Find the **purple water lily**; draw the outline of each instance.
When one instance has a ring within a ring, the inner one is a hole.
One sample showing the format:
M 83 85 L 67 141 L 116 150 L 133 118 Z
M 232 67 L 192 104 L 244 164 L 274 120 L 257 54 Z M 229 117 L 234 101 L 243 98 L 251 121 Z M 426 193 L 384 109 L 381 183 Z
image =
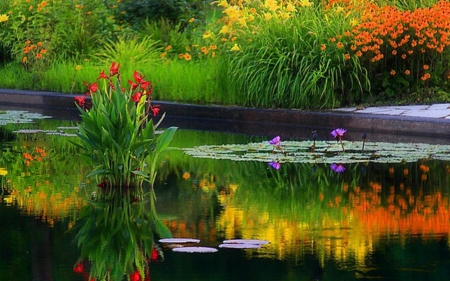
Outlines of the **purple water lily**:
M 345 166 L 341 164 L 336 164 L 334 162 L 331 166 L 331 168 L 334 172 L 339 173 L 341 173 L 345 171 L 346 170 Z
M 283 153 L 284 153 L 283 149 L 281 147 L 281 140 L 280 136 L 276 136 L 276 137 L 269 141 L 269 143 L 273 145 L 277 148 Z
M 337 138 L 340 143 L 342 147 L 342 151 L 345 151 L 344 146 L 342 140 L 343 135 L 344 135 L 347 130 L 346 130 L 342 128 L 338 128 L 334 130 L 331 133 L 331 135 L 335 138 Z
M 346 130 L 342 128 L 338 128 L 334 130 L 331 133 L 331 135 L 335 138 L 339 137 L 339 140 L 342 136 L 343 138 L 343 136 L 347 130 Z
M 281 169 L 280 168 L 280 164 L 281 163 L 277 162 L 271 161 L 273 162 L 269 162 L 269 165 L 273 168 L 277 170 Z
M 276 137 L 269 141 L 269 143 L 273 145 L 278 146 L 280 145 L 280 136 L 276 136 Z

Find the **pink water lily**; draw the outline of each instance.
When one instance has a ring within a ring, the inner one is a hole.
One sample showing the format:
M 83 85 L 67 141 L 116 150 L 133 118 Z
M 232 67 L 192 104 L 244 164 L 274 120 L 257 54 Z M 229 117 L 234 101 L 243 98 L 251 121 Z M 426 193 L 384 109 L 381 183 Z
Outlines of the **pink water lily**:
M 342 128 L 338 128 L 334 130 L 331 133 L 331 135 L 335 138 L 337 138 L 341 145 L 342 149 L 342 151 L 345 151 L 344 146 L 342 140 L 343 135 L 344 135 L 347 130 L 346 130 Z
M 339 138 L 343 137 L 343 136 L 347 130 L 346 130 L 342 128 L 338 128 L 334 130 L 331 133 L 331 134 L 334 138 L 339 137 Z
M 269 141 L 270 144 L 278 146 L 280 145 L 280 136 L 276 136 L 276 137 Z
M 281 147 L 281 140 L 280 136 L 276 136 L 276 137 L 269 141 L 269 143 L 273 145 L 277 148 L 283 153 L 284 153 L 283 149 Z

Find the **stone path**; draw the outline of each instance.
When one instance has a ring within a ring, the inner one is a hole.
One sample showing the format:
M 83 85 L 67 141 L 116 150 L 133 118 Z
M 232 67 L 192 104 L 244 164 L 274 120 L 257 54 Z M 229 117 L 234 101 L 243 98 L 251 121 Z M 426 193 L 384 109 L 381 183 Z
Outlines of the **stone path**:
M 396 106 L 383 106 L 360 108 L 355 107 L 343 108 L 338 108 L 333 111 L 340 112 L 353 113 L 375 115 L 388 115 L 392 116 L 424 118 L 446 119 L 450 119 L 450 103 L 442 103 L 444 104 L 420 105 Z

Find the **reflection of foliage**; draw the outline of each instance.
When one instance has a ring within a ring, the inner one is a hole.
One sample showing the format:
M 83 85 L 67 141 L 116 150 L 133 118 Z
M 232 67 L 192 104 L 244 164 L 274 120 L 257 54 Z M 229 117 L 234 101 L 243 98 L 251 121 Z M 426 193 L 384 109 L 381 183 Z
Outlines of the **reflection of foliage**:
M 3 147 L 0 159 L 0 164 L 6 172 L 4 185 L 8 195 L 3 198 L 8 203 L 17 206 L 29 215 L 40 217 L 52 225 L 54 221 L 66 217 L 75 217 L 76 210 L 84 204 L 83 196 L 87 195 L 80 192 L 88 192 L 88 188 L 84 189 L 83 176 L 83 165 L 77 159 L 72 157 L 74 150 L 66 149 L 68 144 L 64 138 L 53 136 L 19 135 L 16 141 Z M 74 181 L 81 184 L 74 186 Z M 36 141 L 39 137 L 41 140 Z
M 149 270 L 147 262 L 154 256 L 153 241 L 154 237 L 152 229 L 156 230 L 159 237 L 171 237 L 170 232 L 165 228 L 157 217 L 153 202 L 150 201 L 151 211 L 145 210 L 146 202 L 142 201 L 142 196 L 138 198 L 132 198 L 124 197 L 91 202 L 81 210 L 78 221 L 73 229 L 77 234 L 78 245 L 81 249 L 81 258 L 90 261 L 90 276 L 98 280 L 123 280 L 124 274 L 148 276 Z
M 182 207 L 178 210 L 162 202 L 158 204 L 167 205 L 165 211 L 180 215 L 167 222 L 174 235 L 192 236 L 211 241 L 235 238 L 249 238 L 270 240 L 271 244 L 255 254 L 300 259 L 312 251 L 317 254 L 322 262 L 329 258 L 344 261 L 356 260 L 357 264 L 364 265 L 368 256 L 383 237 L 394 235 L 405 237 L 410 234 L 433 235 L 448 235 L 450 231 L 448 212 L 450 208 L 450 194 L 449 183 L 450 165 L 437 160 L 422 160 L 418 162 L 391 164 L 370 163 L 366 162 L 345 165 L 346 170 L 342 173 L 335 173 L 328 164 L 282 163 L 279 170 L 272 169 L 268 164 L 257 161 L 243 161 L 219 160 L 189 157 L 180 151 L 174 151 L 167 156 L 163 164 L 165 182 L 171 182 L 173 177 L 177 177 L 178 189 L 175 196 L 170 197 L 169 201 L 178 200 Z M 204 206 L 199 211 L 186 203 L 188 194 L 199 192 L 204 194 L 196 205 Z M 211 212 L 217 203 L 222 207 L 221 213 Z M 207 213 L 217 216 L 214 225 Z M 187 213 L 196 214 L 194 218 L 183 215 Z M 207 140 L 207 145 L 214 144 L 213 140 Z M 198 145 L 193 141 L 188 147 Z M 158 194 L 166 192 L 158 189 Z M 271 154 L 273 148 L 268 145 Z M 248 143 L 242 138 L 241 143 Z

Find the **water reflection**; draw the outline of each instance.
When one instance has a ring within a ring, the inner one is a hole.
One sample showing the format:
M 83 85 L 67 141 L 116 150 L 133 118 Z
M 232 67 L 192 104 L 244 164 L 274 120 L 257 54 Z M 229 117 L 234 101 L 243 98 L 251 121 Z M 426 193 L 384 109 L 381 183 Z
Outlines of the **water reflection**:
M 80 274 L 88 280 L 115 280 L 119 281 L 125 279 L 134 281 L 143 280 L 150 280 L 150 270 L 148 265 L 149 261 L 156 261 L 162 258 L 160 253 L 154 246 L 153 231 L 157 231 L 161 234 L 159 227 L 154 218 L 156 214 L 152 202 L 146 202 L 145 194 L 136 192 L 129 196 L 117 197 L 104 196 L 93 201 L 81 209 L 76 225 L 72 229 L 76 236 L 76 240 L 81 252 L 81 256 L 74 268 L 74 272 Z
M 2 188 L 0 210 L 0 231 L 3 242 L 0 249 L 0 280 L 31 280 L 35 277 L 41 280 L 84 280 L 84 275 L 109 268 L 115 268 L 107 274 L 126 274 L 126 280 L 138 269 L 141 278 L 151 275 L 152 280 L 362 280 L 373 278 L 388 280 L 450 280 L 450 205 L 450 163 L 426 160 L 415 163 L 395 164 L 345 164 L 345 171 L 336 174 L 329 165 L 290 164 L 282 163 L 277 170 L 266 163 L 241 162 L 192 158 L 179 151 L 168 152 L 159 164 L 158 181 L 156 185 L 156 208 L 159 216 L 175 237 L 200 238 L 202 246 L 217 247 L 223 240 L 238 238 L 269 240 L 271 243 L 259 249 L 239 250 L 235 249 L 220 249 L 215 255 L 173 253 L 169 247 L 157 246 L 162 252 L 155 253 L 149 245 L 155 226 L 143 226 L 148 223 L 148 205 L 143 201 L 107 202 L 92 200 L 92 191 L 98 191 L 96 187 L 84 180 L 85 169 L 65 143 L 47 139 L 43 141 L 28 139 L 3 148 L 0 158 L 0 181 Z M 259 140 L 242 136 L 180 131 L 172 145 L 186 147 L 204 144 L 246 143 Z M 139 266 L 127 255 L 139 258 Z M 158 254 L 159 262 L 150 263 Z M 79 248 L 72 241 L 82 241 Z M 75 219 L 79 223 L 73 227 Z
M 379 255 L 385 255 L 388 259 L 392 253 L 383 249 L 391 246 L 399 251 L 415 247 L 432 260 L 437 262 L 436 254 L 449 259 L 448 236 L 450 232 L 449 207 L 449 163 L 429 161 L 391 165 L 383 164 L 358 164 L 348 165 L 338 173 L 327 165 L 283 164 L 278 170 L 269 168 L 263 163 L 241 163 L 222 161 L 195 160 L 190 159 L 188 169 L 197 173 L 178 180 L 177 197 L 182 199 L 187 194 L 197 194 L 195 206 L 180 199 L 178 209 L 184 209 L 180 217 L 166 220 L 175 236 L 194 236 L 210 241 L 238 238 L 270 240 L 271 244 L 257 251 L 248 251 L 244 253 L 248 259 L 271 258 L 295 263 L 306 260 L 312 255 L 316 257 L 321 269 L 326 272 L 330 261 L 339 264 L 340 270 L 353 272 L 353 278 L 386 277 L 384 271 L 390 269 L 390 273 L 405 270 L 405 276 L 412 276 L 413 266 L 399 268 L 400 264 L 387 264 Z M 449 260 L 442 263 L 424 265 L 424 272 L 443 271 L 449 276 L 441 266 L 449 264 Z M 172 155 L 169 159 L 170 171 L 183 171 L 186 167 L 176 167 L 176 163 L 182 156 Z M 399 263 L 416 263 L 413 253 L 404 252 Z M 203 181 L 194 180 L 205 176 L 201 171 L 211 175 L 206 188 Z M 170 208 L 165 200 L 163 210 L 174 215 L 180 213 Z M 159 191 L 175 200 L 169 193 L 173 192 L 166 189 Z M 167 174 L 167 181 L 174 181 L 171 175 Z M 184 217 L 185 213 L 193 213 L 193 217 Z M 436 244 L 446 246 L 439 249 Z

